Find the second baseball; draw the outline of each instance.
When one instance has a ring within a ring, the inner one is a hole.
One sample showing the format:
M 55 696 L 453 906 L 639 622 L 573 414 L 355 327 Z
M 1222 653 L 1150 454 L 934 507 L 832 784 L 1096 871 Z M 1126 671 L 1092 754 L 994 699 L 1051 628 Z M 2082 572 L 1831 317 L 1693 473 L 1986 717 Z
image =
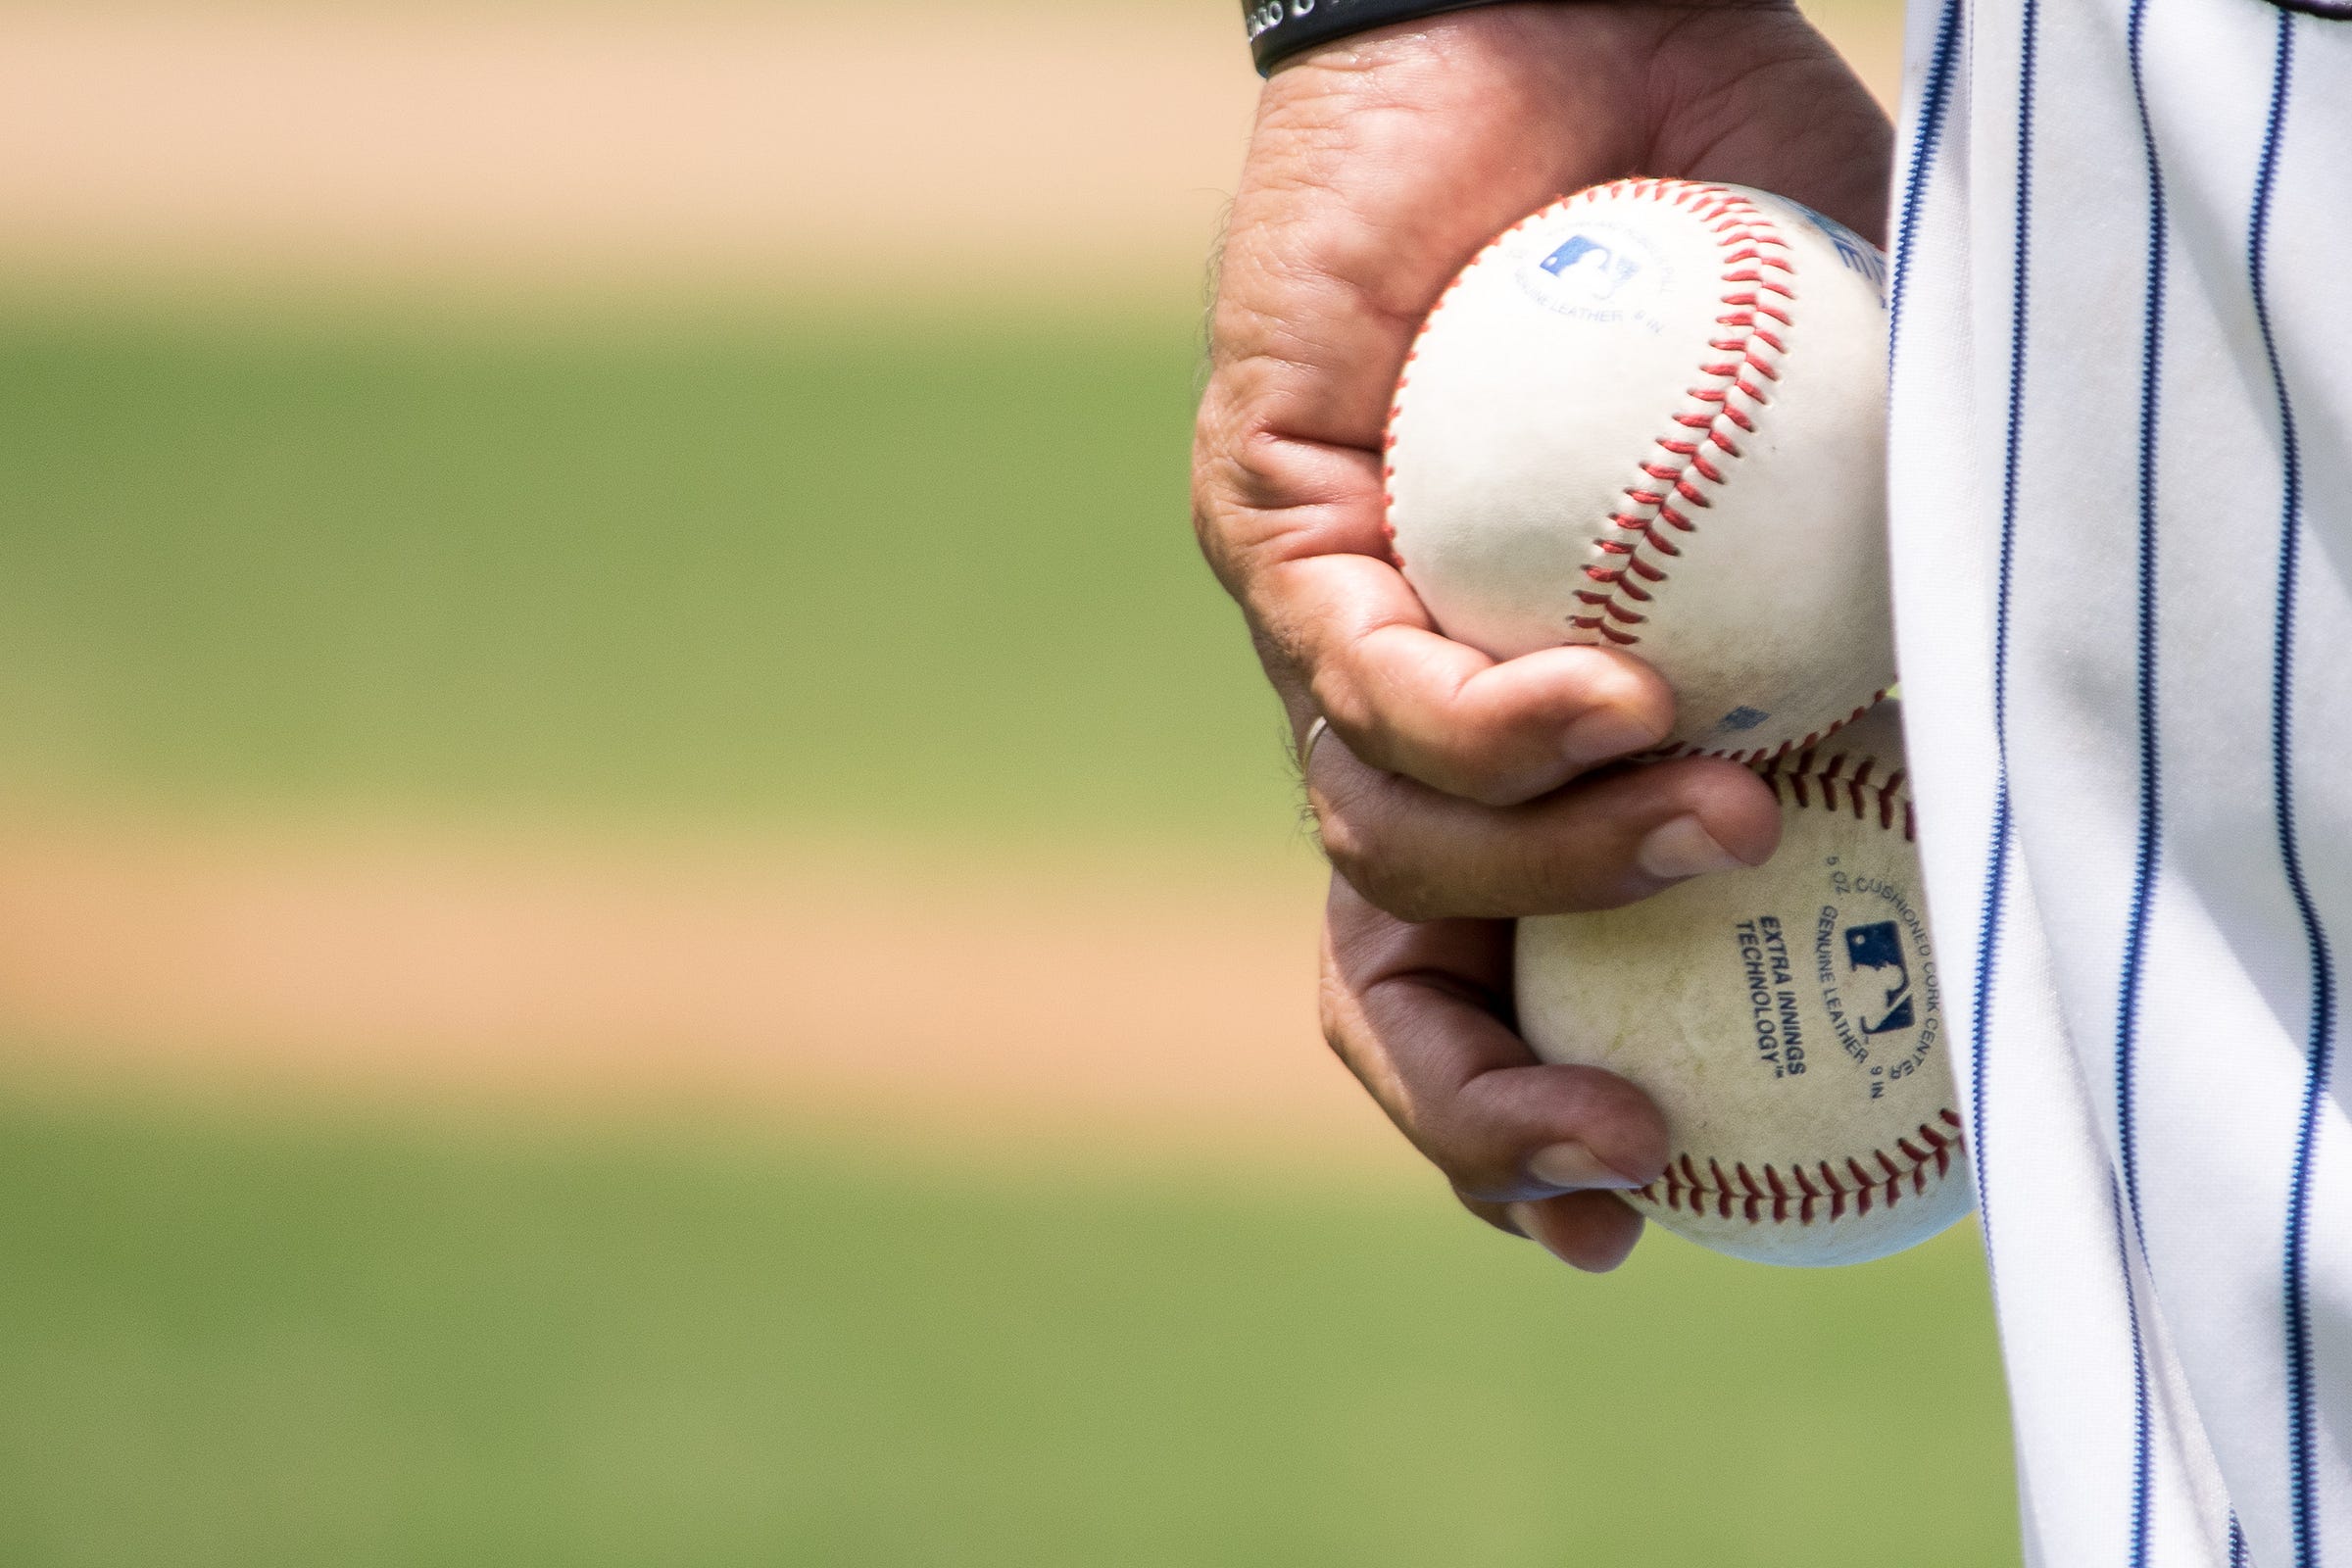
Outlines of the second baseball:
M 1695 878 L 1622 908 L 1519 921 L 1515 985 L 1522 1032 L 1544 1059 L 1601 1066 L 1640 1086 L 1665 1114 L 1672 1151 L 1665 1176 L 1627 1200 L 1655 1222 L 1730 1255 L 1791 1265 L 1860 1262 L 1921 1243 L 1959 1219 L 1972 1202 L 1942 1002 L 1926 917 L 1901 744 L 1899 704 L 1886 702 L 1822 744 L 1758 767 L 1783 804 L 1784 839 L 1764 867 Z

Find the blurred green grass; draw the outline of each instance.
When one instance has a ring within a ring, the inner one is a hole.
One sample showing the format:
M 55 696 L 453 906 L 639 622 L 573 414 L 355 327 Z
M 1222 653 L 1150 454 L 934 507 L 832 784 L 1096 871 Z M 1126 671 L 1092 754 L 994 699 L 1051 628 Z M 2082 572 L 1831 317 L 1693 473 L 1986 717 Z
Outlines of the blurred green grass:
M 2015 1559 L 2001 1396 L 1975 1243 L 1966 1230 L 1886 1263 L 1818 1274 L 1743 1267 L 1655 1235 L 1617 1276 L 1580 1279 L 1415 1189 L 1250 1187 L 1241 1176 L 1039 1164 L 1017 1169 L 746 1132 L 413 1127 L 7 1095 L 0 1111 L 0 1560 L 53 1565 L 497 1564 L 1975 1564 Z
M 977 321 L 947 317 L 627 327 L 397 328 L 320 320 L 111 319 L 102 315 L 0 320 L 0 481 L 12 520 L 0 538 L 0 785 L 23 791 L 329 809 L 386 803 L 490 812 L 687 816 L 1005 838 L 1281 833 L 1290 816 L 1278 720 L 1230 610 L 1195 554 L 1187 521 L 1186 468 L 1198 328 L 1183 318 Z

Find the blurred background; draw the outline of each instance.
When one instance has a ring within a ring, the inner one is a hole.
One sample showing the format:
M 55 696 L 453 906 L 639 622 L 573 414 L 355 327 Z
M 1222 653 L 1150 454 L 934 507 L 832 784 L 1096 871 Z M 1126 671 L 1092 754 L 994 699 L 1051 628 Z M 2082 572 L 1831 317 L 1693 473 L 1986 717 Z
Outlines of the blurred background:
M 1974 1235 L 1864 1268 L 1806 1275 L 1730 1263 L 1654 1233 L 1619 1275 L 1585 1279 L 1463 1217 L 1322 1051 L 1311 1016 L 1318 862 L 1298 826 L 1278 716 L 1186 528 L 1185 469 L 1206 251 L 1240 162 L 1254 86 L 1231 6 L 1192 0 L 877 0 L 851 13 L 791 0 L 0 0 L 0 1560 L 13 1564 L 1980 1564 L 2015 1556 L 2005 1412 Z M 1894 88 L 1897 19 L 1871 0 L 1822 15 L 1883 94 Z

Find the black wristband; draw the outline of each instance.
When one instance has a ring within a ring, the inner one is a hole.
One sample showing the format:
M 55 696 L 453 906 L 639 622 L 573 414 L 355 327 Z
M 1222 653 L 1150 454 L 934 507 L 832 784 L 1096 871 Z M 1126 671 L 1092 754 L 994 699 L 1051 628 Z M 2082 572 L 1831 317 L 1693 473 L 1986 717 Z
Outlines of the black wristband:
M 1261 76 L 1268 74 L 1277 63 L 1299 50 L 1359 31 L 1487 3 L 1493 0 L 1242 0 L 1255 66 Z

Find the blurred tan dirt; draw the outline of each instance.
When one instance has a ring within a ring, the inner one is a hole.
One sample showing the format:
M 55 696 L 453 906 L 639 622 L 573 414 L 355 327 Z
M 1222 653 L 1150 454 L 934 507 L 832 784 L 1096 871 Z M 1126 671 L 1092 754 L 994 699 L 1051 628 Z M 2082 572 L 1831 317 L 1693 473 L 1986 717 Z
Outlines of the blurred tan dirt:
M 1226 6 L 782 8 L 732 4 L 533 6 L 74 4 L 0 4 L 0 262 L 23 277 L 196 283 L 242 293 L 325 283 L 469 282 L 508 295 L 616 287 L 1150 298 L 1197 298 L 1203 259 L 1243 153 L 1254 86 Z
M 1403 1151 L 1319 1040 L 1312 982 L 1319 902 L 1315 858 L 1301 845 L 1260 863 L 1030 866 L 1014 857 L 938 867 L 900 851 L 848 853 L 809 848 L 483 843 L 462 837 L 335 830 L 22 826 L 0 835 L 0 1015 L 8 1019 L 9 1070 L 376 1098 L 610 1110 L 711 1107 L 902 1130 L 933 1127 L 960 1142 L 1068 1141 L 1242 1149 L 1268 1159 L 1398 1161 Z
M 710 3 L 486 6 L 166 0 L 8 0 L 0 5 L 0 262 L 15 285 L 157 285 L 266 296 L 315 287 L 469 286 L 511 302 L 588 289 L 1190 301 L 1243 153 L 1255 86 L 1229 3 L 1086 7 L 1064 0 L 951 7 L 895 0 L 851 10 Z M 1886 99 L 1896 87 L 1900 26 L 1892 0 L 1823 0 L 1819 19 Z

